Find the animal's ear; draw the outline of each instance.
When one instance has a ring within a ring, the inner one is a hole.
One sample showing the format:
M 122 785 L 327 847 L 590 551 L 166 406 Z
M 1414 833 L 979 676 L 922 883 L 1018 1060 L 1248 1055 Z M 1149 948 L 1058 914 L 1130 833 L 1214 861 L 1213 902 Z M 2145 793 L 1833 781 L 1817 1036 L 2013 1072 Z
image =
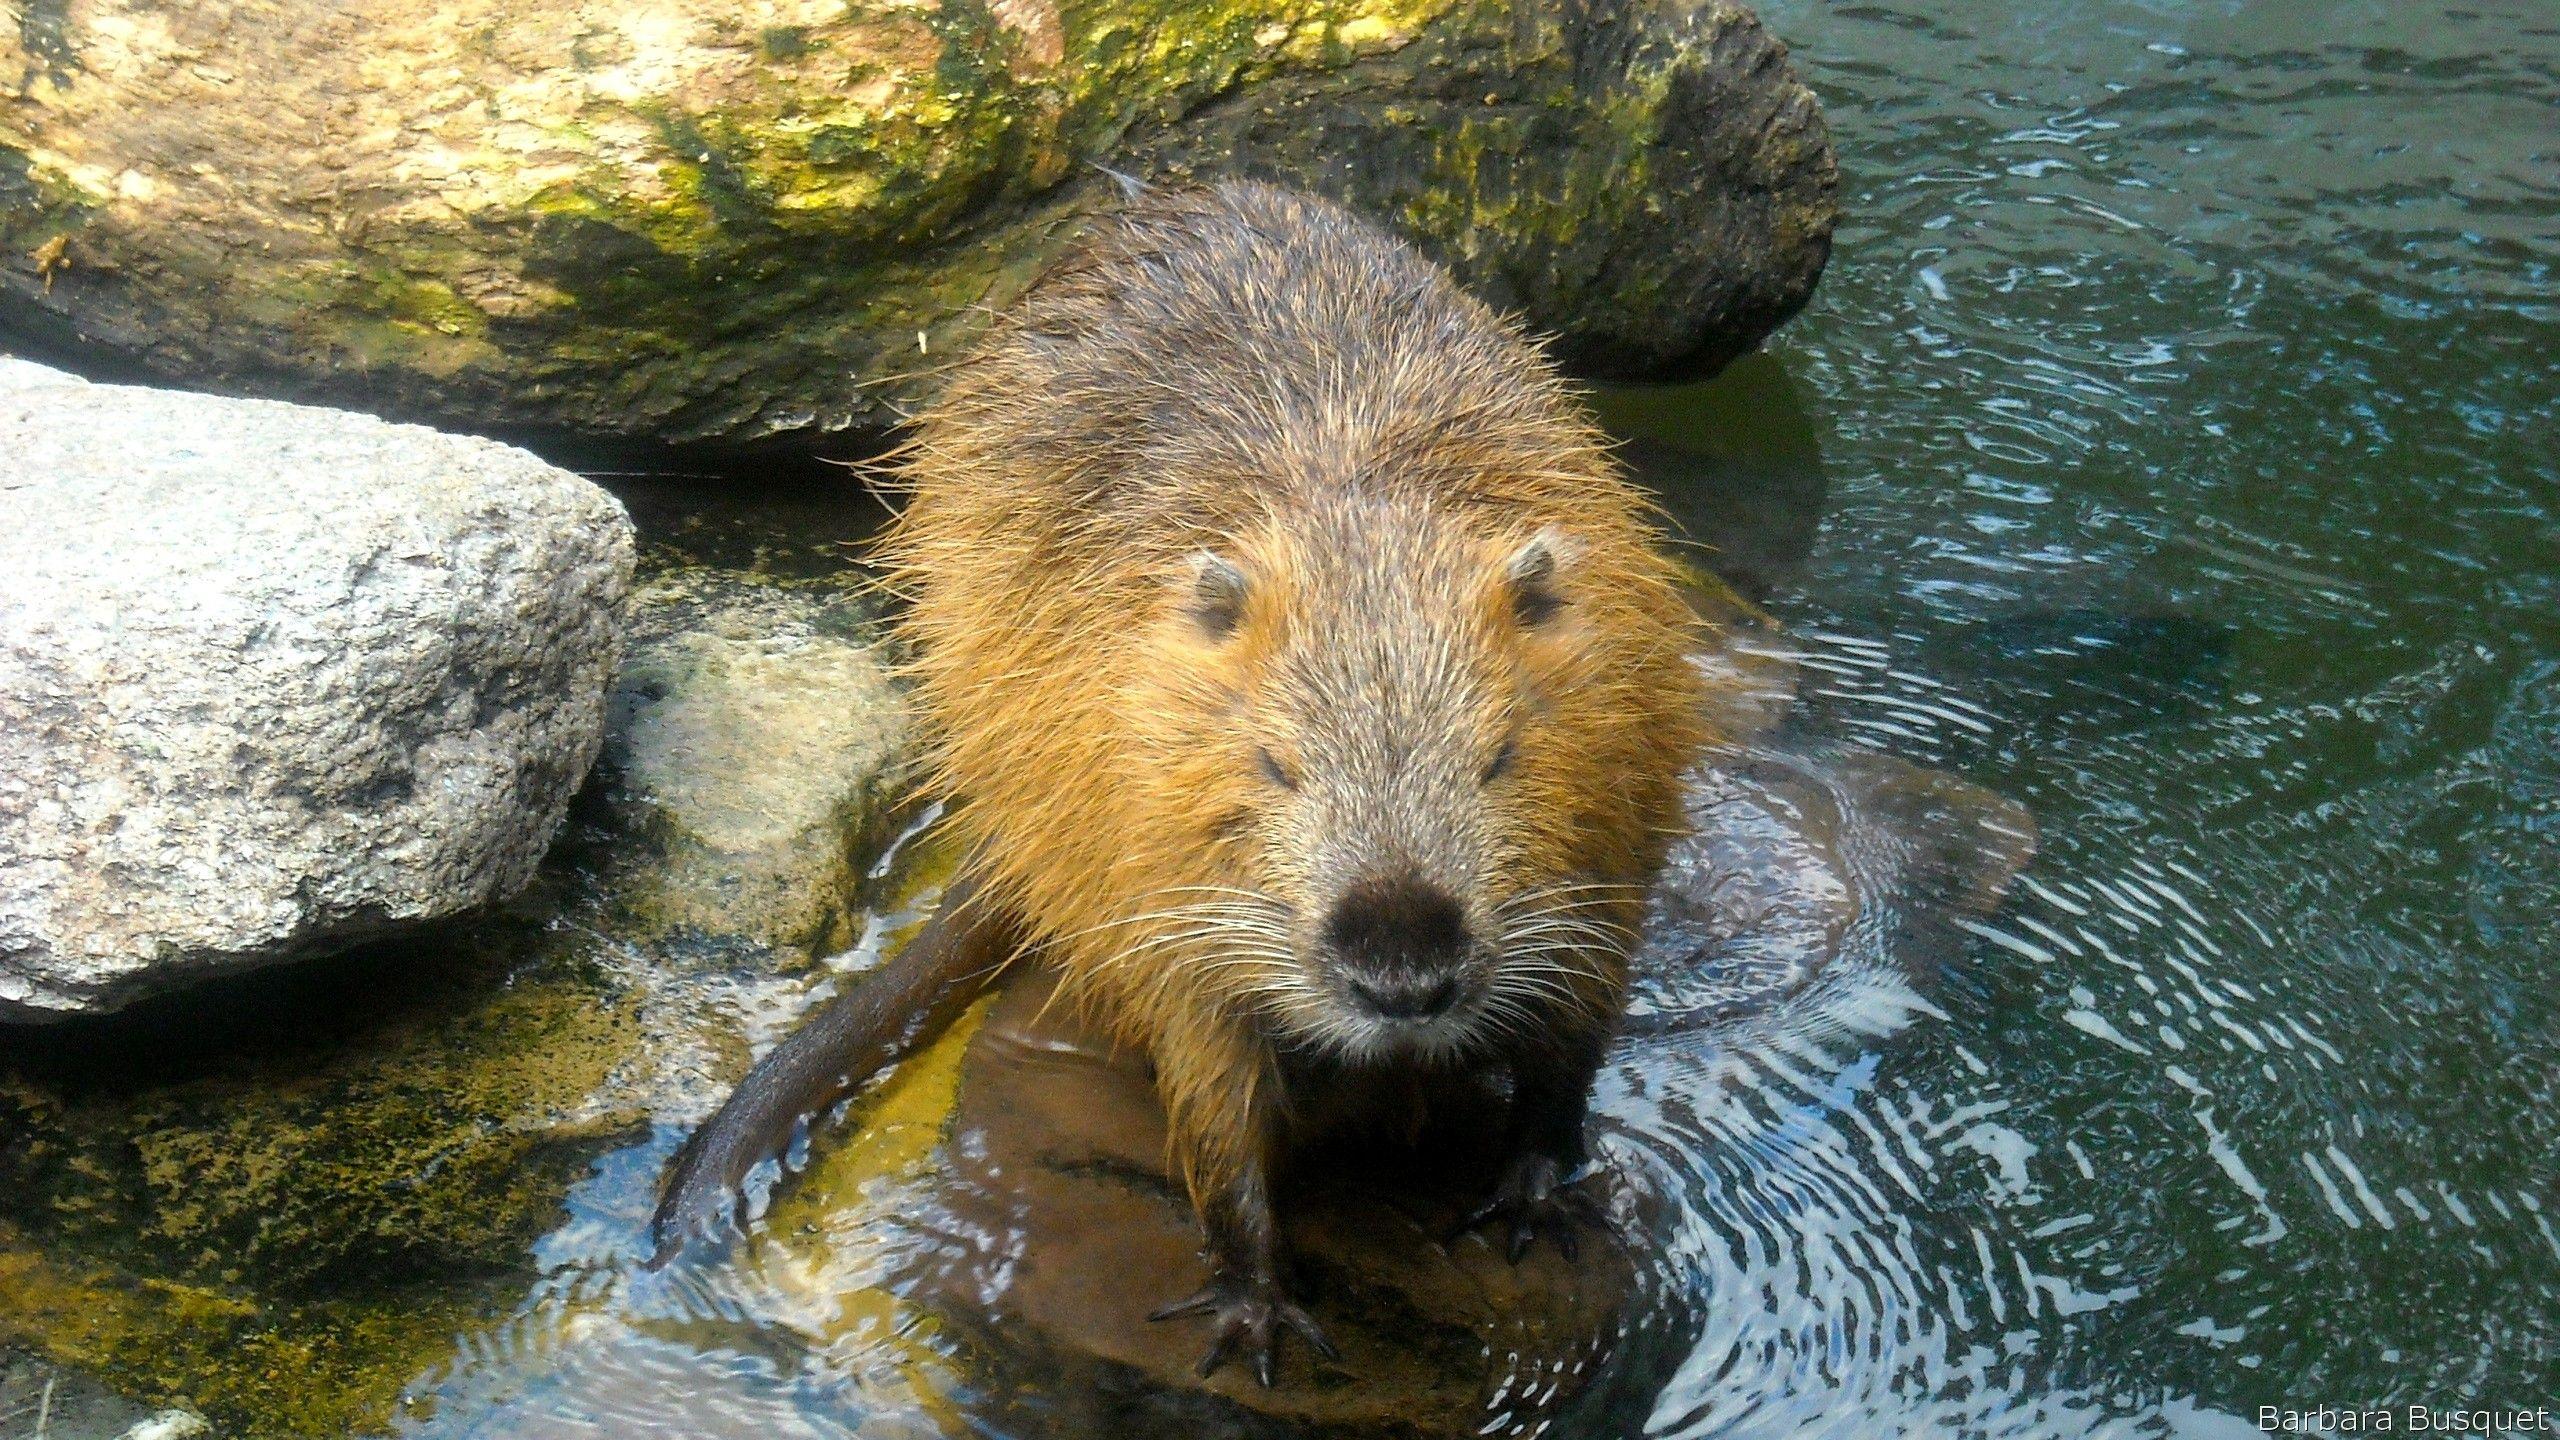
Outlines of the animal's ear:
M 1212 639 L 1222 639 L 1232 634 L 1241 620 L 1250 586 L 1245 572 L 1228 558 L 1204 550 L 1194 555 L 1191 561 L 1192 575 L 1188 585 L 1187 610 L 1203 634 Z
M 1558 582 L 1558 571 L 1570 554 L 1569 541 L 1553 527 L 1542 529 L 1511 556 L 1503 571 L 1512 614 L 1522 625 L 1534 628 L 1551 619 L 1564 602 Z

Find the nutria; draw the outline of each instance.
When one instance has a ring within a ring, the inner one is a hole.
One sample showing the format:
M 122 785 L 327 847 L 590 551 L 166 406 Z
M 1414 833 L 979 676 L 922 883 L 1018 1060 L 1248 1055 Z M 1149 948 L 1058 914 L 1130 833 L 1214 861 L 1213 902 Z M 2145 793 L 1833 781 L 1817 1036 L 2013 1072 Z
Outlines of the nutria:
M 725 1209 L 747 1167 L 780 1146 L 798 1119 L 869 1074 L 1017 949 L 1057 969 L 1062 997 L 1151 1063 L 1181 1175 L 1206 1233 L 1214 1280 L 1160 1314 L 1213 1317 L 1204 1375 L 1241 1348 L 1268 1385 L 1282 1328 L 1329 1354 L 1317 1325 L 1289 1299 L 1272 1213 L 1274 1171 L 1301 1139 L 1344 1125 L 1404 1126 L 1440 1078 L 1503 1078 L 1511 1163 L 1474 1222 L 1504 1221 L 1515 1253 L 1541 1235 L 1568 1249 L 1589 1084 L 1618 1017 L 1647 887 L 1683 817 L 1680 778 L 1707 738 L 1691 611 L 1646 504 L 1534 343 L 1409 248 L 1336 206 L 1258 183 L 1142 194 L 1033 288 L 956 370 L 892 466 L 912 498 L 877 552 L 906 608 L 915 694 L 934 740 L 929 775 L 968 858 L 935 924 L 761 1063 L 679 1158 L 657 1223 L 662 1256 Z

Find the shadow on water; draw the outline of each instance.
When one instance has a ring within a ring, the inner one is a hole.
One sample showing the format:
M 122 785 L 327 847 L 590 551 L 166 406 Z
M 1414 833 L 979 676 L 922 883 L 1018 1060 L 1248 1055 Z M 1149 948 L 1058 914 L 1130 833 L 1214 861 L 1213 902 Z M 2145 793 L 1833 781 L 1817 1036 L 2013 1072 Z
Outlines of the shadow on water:
M 1694 550 L 1694 558 L 1746 599 L 1761 604 L 1796 574 L 1813 549 L 1828 492 L 1820 427 L 1801 388 L 1779 358 L 1764 352 L 1740 357 L 1712 381 L 1661 387 L 1614 387 L 1594 396 L 1601 420 L 1621 442 L 1619 455 L 1658 495 L 1675 534 Z
M 86 1096 L 121 1095 L 227 1077 L 251 1084 L 279 1084 L 336 1055 L 377 1050 L 389 1034 L 441 1011 L 467 1010 L 490 989 L 505 984 L 519 961 L 508 945 L 485 949 L 442 943 L 433 932 L 415 939 L 370 945 L 343 954 L 215 978 L 182 993 L 145 998 L 115 1013 L 49 1025 L 1 1028 L 9 1071 L 48 1086 L 75 1087 Z
M 647 548 L 663 559 L 792 579 L 835 576 L 859 560 L 860 546 L 893 513 L 887 500 L 864 482 L 862 465 L 872 452 L 848 447 L 841 459 L 792 452 L 707 453 L 675 448 L 548 437 L 534 448 L 547 459 L 596 481 L 624 501 Z
M 1711 381 L 1661 387 L 1615 386 L 1594 397 L 1627 465 L 1660 497 L 1667 519 L 1697 562 L 1755 605 L 1781 604 L 1800 583 L 1820 535 L 1831 483 L 1823 462 L 1826 422 L 1780 352 L 1745 356 Z M 2154 726 L 2197 714 L 2223 697 L 2235 629 L 2227 621 L 2163 607 L 2121 612 L 2091 604 L 2051 610 L 2021 602 L 1992 609 L 1949 637 L 1933 638 L 1927 664 L 1971 692 L 1998 690 L 2012 719 L 2038 728 Z M 1842 617 L 1872 636 L 1891 633 L 1893 616 L 1879 612 Z
M 1965 680 L 1970 690 L 1998 690 L 2009 714 L 2047 733 L 2066 727 L 2148 727 L 2197 718 L 2226 697 L 2237 627 L 2191 614 L 2117 613 L 2085 608 L 1987 617 L 1932 654 L 1934 667 Z

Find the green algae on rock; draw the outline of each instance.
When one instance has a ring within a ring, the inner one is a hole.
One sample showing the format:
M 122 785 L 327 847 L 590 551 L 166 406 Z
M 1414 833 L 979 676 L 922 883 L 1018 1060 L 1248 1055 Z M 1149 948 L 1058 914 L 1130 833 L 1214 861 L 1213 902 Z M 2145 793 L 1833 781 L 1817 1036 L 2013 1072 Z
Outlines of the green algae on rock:
M 526 1244 L 553 1224 L 561 1194 L 598 1142 L 646 1118 L 633 1103 L 594 1103 L 638 1043 L 632 987 L 609 980 L 570 937 L 549 945 L 538 923 L 498 920 L 457 926 L 448 940 L 246 977 L 187 998 L 25 1038 L 0 1066 L 0 1288 L 0 1340 L 111 1380 L 119 1389 L 155 1404 L 184 1404 L 245 1435 L 338 1435 L 378 1425 L 398 1387 L 521 1289 Z
M 244 15 L 116 0 L 69 0 L 0 42 L 0 340 L 235 391 L 284 392 L 463 425 L 731 441 L 886 425 L 931 389 L 936 365 L 1033 276 L 1116 185 L 1097 165 L 1153 176 L 1244 172 L 1309 186 L 1390 221 L 1493 301 L 1521 310 L 1579 368 L 1624 373 L 1720 363 L 1802 305 L 1828 253 L 1835 171 L 1819 111 L 1773 39 L 1733 0 L 1619 0 L 1578 8 L 1509 0 L 963 0 L 818 6 L 795 0 L 581 0 L 531 9 L 478 0 L 423 9 L 393 0 L 263 0 Z

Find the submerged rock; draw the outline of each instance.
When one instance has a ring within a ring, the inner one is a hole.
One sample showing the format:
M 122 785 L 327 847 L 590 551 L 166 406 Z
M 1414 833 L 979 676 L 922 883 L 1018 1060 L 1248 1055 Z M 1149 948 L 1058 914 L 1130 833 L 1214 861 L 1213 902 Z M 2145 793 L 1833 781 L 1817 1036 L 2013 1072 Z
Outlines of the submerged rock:
M 1732 745 L 1692 774 L 1685 799 L 1691 830 L 1673 844 L 1651 898 L 1626 1029 L 1635 1036 L 1797 1022 L 1846 994 L 1878 988 L 1912 995 L 1962 944 L 1958 921 L 1993 911 L 2035 851 L 2037 828 L 2023 806 L 1953 775 L 1865 749 L 1764 735 Z
M 805 5 L 769 0 L 573 0 L 537 7 L 372 0 L 279 0 L 242 25 L 220 8 L 92 0 L 38 7 L 0 42 L 0 335 L 213 388 L 320 396 L 445 422 L 723 441 L 887 425 L 932 388 L 937 367 L 1045 266 L 1117 184 L 1099 166 L 1150 177 L 1244 173 L 1325 192 L 1409 235 L 1493 303 L 1518 310 L 1581 370 L 1622 374 L 1714 365 L 1745 349 L 1804 304 L 1827 256 L 1835 209 L 1834 159 L 1815 99 L 1750 12 L 1731 0 L 1164 0 L 1085 6 L 1030 0 Z
M 647 967 L 640 1014 L 652 1040 L 627 1079 L 650 1112 L 691 1121 L 716 1105 L 753 1044 L 769 1040 L 833 974 L 810 961 L 854 947 L 868 912 L 900 884 L 893 841 L 910 817 L 906 791 L 914 738 L 908 710 L 892 678 L 882 614 L 859 577 L 785 577 L 660 558 L 637 592 L 631 650 L 611 692 L 605 750 L 579 816 L 590 923 L 611 939 L 624 967 Z
M 901 794 L 910 745 L 910 721 L 884 659 L 876 610 L 844 583 L 761 579 L 729 571 L 690 566 L 654 576 L 640 588 L 631 650 L 612 693 L 602 792 L 620 829 L 654 846 L 649 882 L 624 894 L 625 904 L 648 909 L 656 926 L 751 937 L 775 948 L 821 953 L 848 945 L 864 868 L 886 838 L 882 830 Z
M 1652 1357 L 1620 1345 L 1643 1271 L 1619 1232 L 1591 1230 L 1572 1263 L 1541 1244 L 1514 1266 L 1481 1234 L 1442 1246 L 1441 1239 L 1490 1187 L 1500 1158 L 1467 1140 L 1499 1132 L 1490 1093 L 1477 1114 L 1441 1116 L 1435 1138 L 1415 1153 L 1341 1152 L 1304 1165 L 1281 1210 L 1309 1306 L 1343 1355 L 1326 1362 L 1293 1341 L 1284 1346 L 1283 1383 L 1266 1391 L 1239 1362 L 1203 1382 L 1193 1371 L 1204 1343 L 1195 1324 L 1148 1322 L 1151 1310 L 1194 1291 L 1209 1278 L 1189 1200 L 1167 1174 L 1164 1118 L 1147 1069 L 1051 1006 L 1048 979 L 1036 973 L 1007 988 L 969 1043 L 949 1124 L 946 1167 L 927 1210 L 934 1232 L 975 1242 L 918 1248 L 921 1273 L 897 1282 L 903 1294 L 967 1337 L 985 1372 L 972 1377 L 980 1393 L 1000 1397 L 990 1417 L 1008 1433 L 1129 1436 L 1473 1437 L 1505 1407 L 1518 1419 L 1597 1414 L 1644 1401 L 1663 1380 Z M 1609 1207 L 1631 1220 L 1629 1196 Z
M 633 559 L 631 526 L 617 502 L 593 485 L 511 447 L 330 410 L 82 382 L 17 362 L 0 369 L 0 442 L 9 522 L 0 533 L 0 942 L 0 1021 L 100 1012 L 207 977 L 346 947 L 509 896 L 530 881 L 597 749 Z

